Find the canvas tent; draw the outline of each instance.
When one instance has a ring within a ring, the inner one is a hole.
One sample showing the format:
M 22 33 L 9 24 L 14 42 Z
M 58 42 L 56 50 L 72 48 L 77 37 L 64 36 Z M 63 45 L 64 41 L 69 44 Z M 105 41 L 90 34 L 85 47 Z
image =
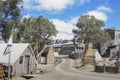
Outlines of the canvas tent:
M 10 55 L 10 65 L 12 68 L 12 72 L 11 70 L 12 75 L 17 75 L 15 76 L 19 75 L 19 76 L 31 73 L 34 73 L 35 71 L 36 65 L 35 61 L 35 57 L 31 47 L 28 43 L 13 43 L 11 49 L 12 51 Z M 7 45 L 6 43 L 1 43 L 0 46 L 0 64 L 1 64 L 6 67 L 7 65 L 8 67 L 8 63 L 9 55 L 3 55 L 4 52 Z
M 103 60 L 97 49 L 93 49 L 95 56 L 95 61 L 103 61 Z

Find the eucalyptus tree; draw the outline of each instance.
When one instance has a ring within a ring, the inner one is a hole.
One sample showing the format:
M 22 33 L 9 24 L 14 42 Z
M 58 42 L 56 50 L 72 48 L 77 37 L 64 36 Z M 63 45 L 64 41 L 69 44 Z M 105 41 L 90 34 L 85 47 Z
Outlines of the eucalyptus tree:
M 86 51 L 88 47 L 88 43 L 91 42 L 93 43 L 93 47 L 99 49 L 101 44 L 104 44 L 109 42 L 111 38 L 110 38 L 109 34 L 105 31 L 103 27 L 105 26 L 104 22 L 95 18 L 94 16 L 85 15 L 81 16 L 78 20 L 78 21 L 76 25 L 78 28 L 79 29 L 73 30 L 73 32 L 77 37 L 78 42 L 82 42 L 82 43 L 86 44 L 86 49 L 85 49 Z M 84 66 L 85 64 L 85 53 L 81 53 L 83 54 L 80 56 L 82 58 L 83 64 Z
M 22 7 L 22 5 L 20 8 L 20 4 L 22 4 L 22 0 L 1 0 L 0 3 L 0 33 L 5 41 L 7 41 L 8 37 L 9 39 L 10 33 L 12 29 L 13 24 L 15 24 L 14 27 L 17 23 L 18 20 L 19 22 L 20 15 L 20 11 Z
M 97 44 L 98 43 L 105 43 L 109 41 L 110 41 L 110 37 L 108 33 L 104 31 L 103 27 L 105 26 L 104 22 L 95 18 L 94 16 L 85 15 L 81 16 L 78 20 L 78 21 L 76 25 L 78 28 L 79 29 L 73 30 L 73 34 L 74 33 L 79 36 L 78 40 L 81 42 L 83 42 L 87 44 L 90 42 L 92 42 L 94 44 L 94 48 Z
M 35 52 L 37 51 L 38 52 L 42 49 L 44 45 L 50 42 L 51 38 L 51 36 L 55 36 L 57 32 L 56 27 L 55 29 L 55 25 L 53 25 L 53 23 L 47 19 L 41 16 L 37 17 L 39 18 L 35 18 L 31 17 L 27 19 L 24 19 L 22 23 L 21 22 L 21 26 L 17 28 L 16 35 L 16 42 L 24 42 L 31 43 L 32 46 Z

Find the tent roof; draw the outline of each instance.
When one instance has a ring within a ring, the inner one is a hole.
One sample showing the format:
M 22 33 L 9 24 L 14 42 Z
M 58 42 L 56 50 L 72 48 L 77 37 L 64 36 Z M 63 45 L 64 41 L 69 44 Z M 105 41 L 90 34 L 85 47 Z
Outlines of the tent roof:
M 20 56 L 29 45 L 28 43 L 13 43 L 11 49 L 12 51 L 10 55 L 11 60 L 10 61 L 10 65 L 14 65 L 15 62 Z M 9 54 L 5 55 L 3 55 L 4 52 L 7 46 L 7 43 L 1 43 L 0 46 L 0 64 L 2 64 L 7 65 L 8 63 L 9 58 Z

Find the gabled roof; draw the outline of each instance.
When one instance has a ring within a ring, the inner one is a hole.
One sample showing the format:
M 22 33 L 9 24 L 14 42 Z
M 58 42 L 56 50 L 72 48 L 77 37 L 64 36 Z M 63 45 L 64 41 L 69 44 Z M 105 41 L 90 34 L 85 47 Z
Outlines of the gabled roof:
M 10 61 L 10 65 L 14 65 L 15 62 L 25 50 L 29 45 L 28 43 L 13 43 L 12 46 L 11 51 L 12 49 L 11 55 L 10 53 L 11 60 Z M 9 58 L 9 54 L 5 55 L 3 55 L 4 52 L 7 46 L 7 43 L 1 43 L 0 46 L 0 64 L 3 63 L 1 64 L 7 65 L 8 63 Z

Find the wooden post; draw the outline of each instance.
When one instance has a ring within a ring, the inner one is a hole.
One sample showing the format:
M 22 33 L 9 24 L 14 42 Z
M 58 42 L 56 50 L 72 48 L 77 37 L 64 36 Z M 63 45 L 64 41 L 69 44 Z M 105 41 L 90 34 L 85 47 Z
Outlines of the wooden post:
M 104 69 L 104 74 L 106 71 L 106 67 L 104 63 L 103 67 Z
M 105 74 L 106 71 L 106 58 L 103 66 L 104 72 Z
M 9 56 L 8 67 L 8 80 L 10 80 L 10 54 L 9 52 Z

